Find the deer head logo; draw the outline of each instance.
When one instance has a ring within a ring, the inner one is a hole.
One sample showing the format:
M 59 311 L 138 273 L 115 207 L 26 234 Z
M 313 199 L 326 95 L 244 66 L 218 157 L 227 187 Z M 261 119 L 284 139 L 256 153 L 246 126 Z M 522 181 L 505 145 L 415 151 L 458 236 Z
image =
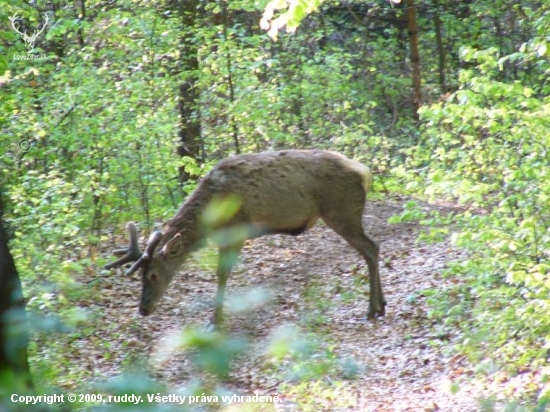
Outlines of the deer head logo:
M 47 14 L 44 14 L 43 23 L 41 29 L 36 29 L 32 35 L 28 35 L 26 29 L 23 33 L 20 29 L 21 27 L 21 18 L 18 17 L 18 11 L 13 16 L 9 18 L 10 21 L 13 28 L 17 33 L 21 35 L 22 39 L 26 42 L 26 46 L 29 51 L 33 49 L 36 41 L 38 37 L 46 28 L 49 21 L 49 18 Z

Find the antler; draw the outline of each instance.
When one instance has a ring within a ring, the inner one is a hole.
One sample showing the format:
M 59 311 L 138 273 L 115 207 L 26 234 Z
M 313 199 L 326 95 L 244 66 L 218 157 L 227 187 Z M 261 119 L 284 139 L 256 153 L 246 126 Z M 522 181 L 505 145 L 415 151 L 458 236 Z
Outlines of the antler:
M 125 226 L 128 232 L 129 240 L 129 244 L 127 248 L 123 249 L 115 249 L 113 252 L 114 255 L 125 255 L 117 260 L 109 264 L 105 265 L 105 269 L 109 270 L 109 269 L 121 266 L 129 262 L 132 262 L 137 260 L 141 257 L 142 253 L 139 246 L 137 236 L 137 231 L 134 222 L 130 222 Z
M 24 33 L 18 30 L 18 27 L 16 27 L 15 23 L 18 17 L 18 12 L 16 12 L 13 16 L 8 18 L 11 22 L 12 24 L 12 28 L 18 33 L 22 36 L 26 36 L 26 32 Z
M 134 262 L 130 268 L 125 273 L 127 276 L 132 274 L 138 270 L 142 265 L 149 261 L 162 237 L 162 233 L 159 229 L 155 228 L 149 238 L 144 252 L 142 253 L 138 243 L 136 226 L 133 222 L 129 222 L 126 226 L 129 238 L 129 244 L 127 248 L 121 249 L 115 249 L 113 252 L 114 255 L 125 255 L 117 260 L 103 267 L 108 270 L 113 268 L 118 267 L 130 262 Z
M 49 17 L 47 13 L 44 14 L 42 29 L 36 29 L 33 34 L 31 37 L 30 35 L 30 39 L 35 41 L 38 37 L 45 29 L 47 26 L 49 21 Z
M 144 261 L 148 261 L 153 254 L 160 241 L 162 237 L 162 233 L 159 229 L 155 227 L 148 240 L 147 243 L 144 253 L 142 254 L 142 258 Z
M 24 36 L 24 39 L 27 43 L 29 48 L 33 50 L 36 41 L 39 35 L 44 31 L 47 26 L 49 19 L 47 12 L 44 16 L 45 18 L 41 29 L 36 29 L 31 36 L 26 35 L 26 39 Z

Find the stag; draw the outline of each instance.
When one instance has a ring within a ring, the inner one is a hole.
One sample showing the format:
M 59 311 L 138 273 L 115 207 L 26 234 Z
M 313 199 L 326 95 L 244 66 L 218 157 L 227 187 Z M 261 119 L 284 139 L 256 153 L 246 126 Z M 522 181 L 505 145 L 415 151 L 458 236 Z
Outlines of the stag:
M 9 17 L 12 27 L 17 33 L 21 35 L 22 39 L 26 42 L 28 51 L 34 49 L 35 43 L 38 37 L 46 28 L 49 21 L 48 13 L 45 13 L 43 21 L 42 28 L 34 31 L 32 35 L 28 35 L 26 29 L 24 32 L 20 31 L 21 25 L 22 24 L 18 24 L 19 19 L 17 11 L 12 17 Z
M 127 248 L 114 250 L 114 254 L 124 256 L 104 267 L 109 269 L 133 262 L 126 275 L 141 271 L 142 288 L 139 312 L 143 317 L 153 313 L 174 275 L 192 251 L 201 248 L 209 234 L 222 232 L 229 235 L 214 237 L 219 247 L 219 258 L 217 272 L 217 290 L 212 325 L 220 325 L 223 317 L 223 302 L 227 279 L 246 239 L 268 234 L 282 234 L 297 235 L 312 227 L 319 218 L 341 236 L 365 258 L 369 272 L 370 301 L 367 315 L 369 319 L 384 315 L 386 302 L 383 296 L 378 267 L 379 246 L 365 232 L 362 226 L 362 217 L 367 193 L 372 186 L 372 175 L 367 167 L 338 153 L 318 150 L 287 150 L 234 156 L 220 161 L 200 183 L 194 192 L 182 205 L 172 219 L 168 221 L 163 230 L 156 229 L 151 233 L 143 253 L 140 248 L 135 223 L 126 224 L 130 242 Z M 239 200 L 236 211 L 217 225 L 213 230 L 205 224 L 204 213 L 213 202 L 229 197 Z

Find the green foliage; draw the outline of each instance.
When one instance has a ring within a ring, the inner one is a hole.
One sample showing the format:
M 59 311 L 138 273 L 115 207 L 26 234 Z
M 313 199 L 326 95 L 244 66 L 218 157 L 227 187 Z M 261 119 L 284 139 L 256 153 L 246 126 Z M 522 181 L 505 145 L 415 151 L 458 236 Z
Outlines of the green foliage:
M 267 352 L 274 364 L 279 364 L 285 357 L 292 365 L 290 369 L 286 371 L 286 380 L 297 381 L 317 379 L 327 375 L 329 371 L 338 368 L 340 362 L 332 350 L 320 347 L 318 340 L 312 335 L 305 337 L 301 335 L 298 327 L 291 325 L 283 325 L 274 331 L 270 337 L 270 341 Z M 349 370 L 354 368 L 347 364 Z
M 424 128 L 419 145 L 411 152 L 410 167 L 422 168 L 417 180 L 412 178 L 409 187 L 421 189 L 429 199 L 452 198 L 465 206 L 465 211 L 453 216 L 454 233 L 452 237 L 455 244 L 471 251 L 470 259 L 449 267 L 448 274 L 460 280 L 457 286 L 429 299 L 434 308 L 431 314 L 450 327 L 460 327 L 465 333 L 460 349 L 482 365 L 494 358 L 511 373 L 519 367 L 528 365 L 536 370 L 545 364 L 550 343 L 550 267 L 548 263 L 550 246 L 550 125 L 547 120 L 550 114 L 550 104 L 543 89 L 517 81 L 501 81 L 502 62 L 496 49 L 463 49 L 461 57 L 471 65 L 459 75 L 461 87 L 444 102 L 424 107 L 421 112 Z M 445 221 L 437 217 L 428 221 L 431 225 L 440 225 Z M 549 68 L 548 61 L 540 60 L 539 67 Z
M 400 223 L 413 221 L 417 221 L 422 219 L 425 217 L 425 213 L 419 206 L 415 201 L 407 201 L 404 206 L 404 211 L 399 215 L 395 215 L 388 219 L 388 223 Z
M 261 27 L 268 32 L 268 33 L 273 39 L 277 39 L 277 35 L 284 26 L 288 32 L 294 32 L 301 22 L 306 16 L 314 11 L 319 7 L 321 0 L 293 0 L 288 2 L 279 0 L 271 0 L 265 7 L 263 17 L 260 23 Z M 286 10 L 274 19 L 275 10 L 285 9 Z
M 237 355 L 243 352 L 247 347 L 246 341 L 242 338 L 233 336 L 228 336 L 219 332 L 211 332 L 204 329 L 196 329 L 190 328 L 182 331 L 181 335 L 177 341 L 171 343 L 179 348 L 192 350 L 192 359 L 200 369 L 224 377 L 228 374 L 231 360 Z
M 289 389 L 289 395 L 295 399 L 300 411 L 304 411 L 333 410 L 348 408 L 352 408 L 357 405 L 356 394 L 351 390 L 347 388 L 340 382 L 333 382 L 331 383 L 318 380 L 313 381 L 305 381 Z
M 222 225 L 231 219 L 238 211 L 242 204 L 242 200 L 235 195 L 230 195 L 221 199 L 214 199 L 207 207 L 203 215 L 203 223 L 208 227 L 214 227 Z

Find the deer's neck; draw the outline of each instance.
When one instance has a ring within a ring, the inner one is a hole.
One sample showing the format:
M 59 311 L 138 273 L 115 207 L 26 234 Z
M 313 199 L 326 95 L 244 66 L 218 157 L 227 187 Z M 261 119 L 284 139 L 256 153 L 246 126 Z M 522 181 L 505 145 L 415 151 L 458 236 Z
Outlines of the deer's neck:
M 195 192 L 186 200 L 172 219 L 166 223 L 163 232 L 163 236 L 159 245 L 160 249 L 167 242 L 179 233 L 182 237 L 182 241 L 187 249 L 192 250 L 199 247 L 205 237 L 201 225 L 201 219 L 204 209 L 210 201 L 211 197 L 207 192 L 199 190 L 195 190 Z

